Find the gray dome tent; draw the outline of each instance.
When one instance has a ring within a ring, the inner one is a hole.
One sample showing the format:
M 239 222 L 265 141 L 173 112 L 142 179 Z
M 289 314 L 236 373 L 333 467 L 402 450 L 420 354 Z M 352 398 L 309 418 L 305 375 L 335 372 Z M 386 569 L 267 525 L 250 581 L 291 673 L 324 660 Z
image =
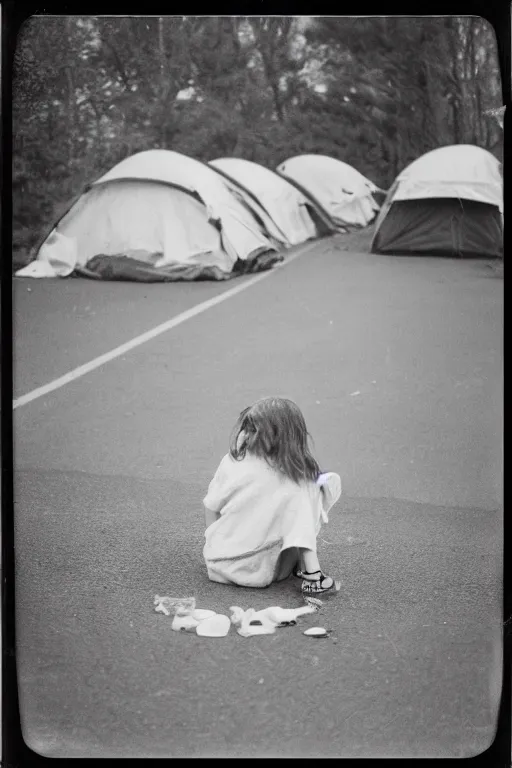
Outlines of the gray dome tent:
M 226 179 L 232 180 L 255 197 L 286 237 L 289 245 L 295 245 L 314 238 L 337 232 L 337 228 L 327 212 L 310 195 L 299 189 L 285 177 L 259 164 L 239 158 L 220 158 L 208 163 Z
M 503 188 L 499 161 L 490 153 L 479 147 L 471 145 L 455 145 L 442 147 L 427 153 L 412 163 L 400 173 L 389 191 L 377 220 L 371 250 L 375 253 L 410 254 L 440 254 L 464 256 L 499 257 L 503 250 L 502 222 L 503 200 Z
M 310 194 L 322 205 L 339 228 L 367 226 L 375 217 L 379 207 L 373 196 L 378 190 L 376 185 L 351 166 L 337 159 L 323 155 L 307 154 L 290 158 L 282 163 L 277 168 L 278 173 Z
M 103 279 L 133 280 L 146 282 L 205 279 L 224 280 L 241 273 L 264 270 L 283 259 L 280 251 L 286 244 L 285 239 L 263 208 L 240 189 L 232 191 L 220 175 L 207 165 L 187 156 L 168 150 L 148 150 L 128 157 L 87 187 L 54 226 L 38 249 L 35 260 L 15 273 L 21 277 L 65 277 L 74 274 Z

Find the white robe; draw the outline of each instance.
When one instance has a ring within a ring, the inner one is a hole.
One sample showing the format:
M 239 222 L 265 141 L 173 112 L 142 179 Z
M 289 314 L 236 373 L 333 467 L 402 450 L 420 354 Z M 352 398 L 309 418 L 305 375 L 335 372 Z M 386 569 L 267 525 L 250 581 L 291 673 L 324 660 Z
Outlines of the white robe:
M 203 502 L 206 508 L 221 516 L 205 530 L 204 556 L 209 578 L 213 581 L 251 587 L 266 587 L 271 583 L 288 577 L 297 561 L 299 547 L 316 551 L 316 540 L 322 520 L 327 521 L 327 513 L 339 497 L 341 490 L 340 477 L 330 472 L 323 487 L 312 481 L 305 481 L 298 484 L 271 467 L 261 458 L 247 454 L 243 460 L 237 461 L 227 454 L 222 460 L 211 482 Z

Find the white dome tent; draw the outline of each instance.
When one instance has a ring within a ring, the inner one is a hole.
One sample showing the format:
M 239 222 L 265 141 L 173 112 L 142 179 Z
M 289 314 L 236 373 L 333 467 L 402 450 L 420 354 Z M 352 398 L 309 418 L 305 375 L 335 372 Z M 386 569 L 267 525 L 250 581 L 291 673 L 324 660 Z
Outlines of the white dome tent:
M 378 253 L 444 253 L 449 255 L 500 256 L 502 248 L 503 185 L 499 161 L 488 151 L 478 146 L 461 144 L 441 147 L 426 153 L 408 166 L 400 173 L 389 191 L 377 220 L 371 250 Z
M 234 196 L 220 176 L 205 164 L 186 156 L 167 150 L 149 150 L 126 158 L 88 187 L 55 226 L 38 251 L 34 261 L 15 274 L 24 277 L 64 277 L 74 273 L 108 279 L 153 280 L 222 279 L 232 276 L 235 265 L 242 266 L 241 271 L 257 271 L 283 259 L 278 250 L 284 239 L 264 210 L 240 194 Z
M 320 210 L 318 205 L 283 177 L 273 171 L 253 162 L 237 158 L 219 158 L 208 163 L 225 176 L 229 177 L 253 194 L 286 237 L 289 245 L 295 245 L 336 230 L 334 223 L 330 221 L 325 211 Z
M 278 166 L 277 171 L 286 178 L 295 181 L 312 194 L 328 212 L 336 224 L 343 226 L 365 227 L 374 219 L 379 207 L 373 196 L 379 190 L 377 186 L 351 166 L 334 158 L 322 155 L 307 154 L 290 158 Z

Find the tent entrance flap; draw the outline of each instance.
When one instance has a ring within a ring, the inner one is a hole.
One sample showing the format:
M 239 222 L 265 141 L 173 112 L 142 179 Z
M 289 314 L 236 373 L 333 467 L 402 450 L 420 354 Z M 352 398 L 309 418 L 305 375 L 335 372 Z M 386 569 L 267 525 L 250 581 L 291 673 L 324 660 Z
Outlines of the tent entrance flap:
M 501 214 L 496 206 L 469 200 L 462 200 L 454 198 L 431 198 L 392 202 L 381 222 L 373 240 L 372 251 L 379 253 L 397 253 L 444 254 L 480 257 L 500 257 L 503 249 L 502 241 Z

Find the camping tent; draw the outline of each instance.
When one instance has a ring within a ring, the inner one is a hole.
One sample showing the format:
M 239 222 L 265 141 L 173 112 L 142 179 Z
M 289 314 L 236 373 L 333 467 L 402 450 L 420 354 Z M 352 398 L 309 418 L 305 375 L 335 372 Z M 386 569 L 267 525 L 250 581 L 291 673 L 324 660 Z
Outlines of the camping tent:
M 474 145 L 453 145 L 439 148 L 423 155 L 403 170 L 392 185 L 377 220 L 371 251 L 379 253 L 444 253 L 453 255 L 498 256 L 502 251 L 502 230 L 503 188 L 499 161 L 488 151 Z
M 327 213 L 313 200 L 308 197 L 283 177 L 259 164 L 239 158 L 220 158 L 210 162 L 211 166 L 226 177 L 233 180 L 254 195 L 286 237 L 289 244 L 293 245 L 336 231 L 336 227 Z
M 379 208 L 372 194 L 379 190 L 372 182 L 348 164 L 328 156 L 308 154 L 290 158 L 278 166 L 277 171 L 291 181 L 296 181 L 305 189 L 311 192 L 332 217 L 336 224 L 343 226 L 364 227 L 372 221 Z
M 44 277 L 67 276 L 74 273 L 107 279 L 152 280 L 225 279 L 241 271 L 257 271 L 283 259 L 278 252 L 284 238 L 261 207 L 256 215 L 257 203 L 245 199 L 241 192 L 234 196 L 217 172 L 206 165 L 189 157 L 168 150 L 151 150 L 136 154 L 124 160 L 88 187 L 53 228 L 38 250 L 36 260 L 15 274 L 21 276 Z

